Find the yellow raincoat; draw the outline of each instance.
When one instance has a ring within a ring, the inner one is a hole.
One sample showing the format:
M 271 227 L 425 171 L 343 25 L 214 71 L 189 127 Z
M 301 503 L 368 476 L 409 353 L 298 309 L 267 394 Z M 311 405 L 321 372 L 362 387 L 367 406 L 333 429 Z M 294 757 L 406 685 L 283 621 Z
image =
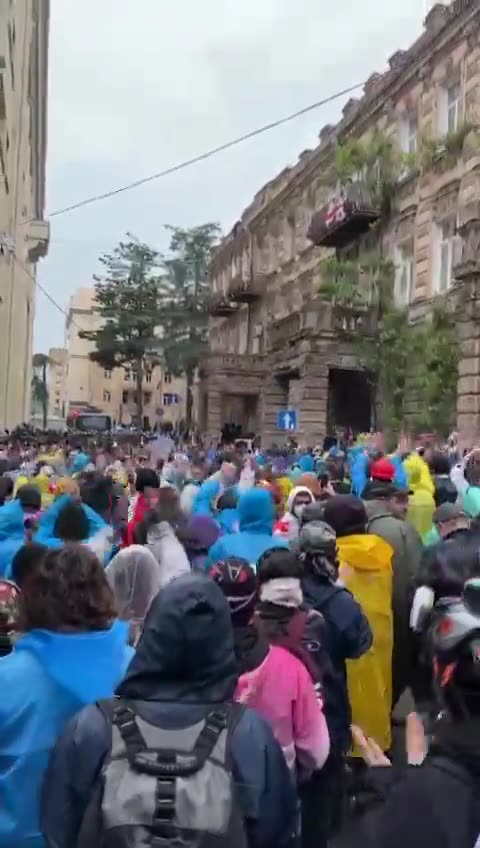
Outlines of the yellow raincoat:
M 373 642 L 371 649 L 357 660 L 347 661 L 348 687 L 353 723 L 361 727 L 365 734 L 374 739 L 383 751 L 389 750 L 391 742 L 393 624 L 392 603 L 392 565 L 393 549 L 386 541 L 373 534 L 347 536 L 337 540 L 340 569 L 340 578 L 361 606 L 372 630 Z
M 433 528 L 433 516 L 436 506 L 434 498 L 429 488 L 426 484 L 425 478 L 422 474 L 421 469 L 417 464 L 407 469 L 409 484 L 412 493 L 409 497 L 409 503 L 407 516 L 407 520 L 417 531 L 422 538 Z
M 42 509 L 46 509 L 53 503 L 54 495 L 50 490 L 51 478 L 45 475 L 40 472 L 30 480 L 30 484 L 36 487 L 41 493 L 42 505 Z
M 416 468 L 420 473 L 420 482 L 423 490 L 428 491 L 433 497 L 435 488 L 428 465 L 422 457 L 415 453 L 413 453 L 404 460 L 403 464 L 409 480 L 410 482 L 412 473 Z

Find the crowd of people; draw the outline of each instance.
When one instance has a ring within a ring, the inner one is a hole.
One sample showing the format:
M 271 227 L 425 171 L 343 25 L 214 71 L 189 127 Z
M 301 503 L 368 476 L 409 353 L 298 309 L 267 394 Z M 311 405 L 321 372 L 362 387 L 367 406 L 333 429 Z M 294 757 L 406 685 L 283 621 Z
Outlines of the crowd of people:
M 0 841 L 3 848 L 124 848 L 190 846 L 246 848 L 403 847 L 476 848 L 480 825 L 480 451 L 461 452 L 455 447 L 403 446 L 389 456 L 369 437 L 347 444 L 340 440 L 312 449 L 189 448 L 161 458 L 148 452 L 54 444 L 45 449 L 8 444 L 0 455 Z

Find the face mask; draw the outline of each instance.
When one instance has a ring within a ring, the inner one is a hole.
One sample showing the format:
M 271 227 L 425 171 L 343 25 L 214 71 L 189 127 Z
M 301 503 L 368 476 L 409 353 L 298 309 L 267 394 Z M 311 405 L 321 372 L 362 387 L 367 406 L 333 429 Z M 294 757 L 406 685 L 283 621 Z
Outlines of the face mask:
M 300 520 L 302 516 L 304 510 L 307 504 L 301 503 L 299 504 L 294 505 L 293 509 L 293 513 L 296 518 Z

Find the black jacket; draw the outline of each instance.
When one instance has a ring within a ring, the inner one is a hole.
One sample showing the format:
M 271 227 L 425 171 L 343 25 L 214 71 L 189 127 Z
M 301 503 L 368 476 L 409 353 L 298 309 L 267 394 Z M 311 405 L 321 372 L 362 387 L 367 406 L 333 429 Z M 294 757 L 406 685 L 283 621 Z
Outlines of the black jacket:
M 325 712 L 330 734 L 332 753 L 346 753 L 350 747 L 351 739 L 350 728 L 352 719 L 348 693 L 345 660 L 361 657 L 372 646 L 372 635 L 369 624 L 359 604 L 348 590 L 312 575 L 307 575 L 302 582 L 302 586 L 305 602 L 323 616 L 324 624 L 320 638 L 325 641 L 324 648 L 332 666 L 328 669 L 323 682 L 325 691 Z M 307 647 L 315 659 L 314 642 L 314 634 L 307 631 Z
M 118 690 L 118 695 L 133 704 L 135 711 L 149 723 L 168 729 L 191 726 L 201 720 L 216 706 L 232 700 L 238 676 L 229 608 L 219 587 L 203 575 L 191 574 L 178 578 L 162 591 L 153 602 L 147 617 L 145 629 L 125 678 Z M 259 848 L 282 848 L 288 844 L 295 822 L 295 795 L 284 756 L 269 726 L 254 712 L 247 709 L 239 719 L 231 738 L 232 775 L 239 788 L 239 799 L 245 819 L 250 847 Z M 57 744 L 45 780 L 42 808 L 42 827 L 48 848 L 73 848 L 98 774 L 109 750 L 110 733 L 103 715 L 95 705 L 81 711 L 70 723 Z
M 439 723 L 429 754 L 421 767 L 410 767 L 399 775 L 393 768 L 372 769 L 370 773 L 373 805 L 360 820 L 353 823 L 351 838 L 347 839 L 346 848 L 428 848 L 473 848 L 480 833 L 480 719 L 455 726 L 445 721 Z

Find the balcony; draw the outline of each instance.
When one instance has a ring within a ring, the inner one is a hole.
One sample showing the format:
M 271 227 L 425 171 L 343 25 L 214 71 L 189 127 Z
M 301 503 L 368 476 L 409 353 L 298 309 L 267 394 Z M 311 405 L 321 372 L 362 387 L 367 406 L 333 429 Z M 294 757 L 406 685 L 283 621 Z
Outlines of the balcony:
M 229 298 L 237 303 L 249 303 L 253 302 L 261 297 L 261 289 L 259 277 L 247 276 L 241 274 L 233 277 L 229 286 Z
M 238 304 L 227 298 L 223 292 L 219 292 L 212 295 L 210 299 L 209 310 L 209 314 L 213 317 L 228 317 L 236 312 L 238 308 Z
M 380 210 L 374 201 L 368 188 L 364 183 L 351 183 L 341 189 L 338 195 L 313 216 L 307 237 L 317 246 L 340 248 L 345 246 L 369 230 L 370 226 L 380 218 Z
M 273 350 L 282 347 L 292 341 L 300 335 L 304 328 L 304 315 L 300 312 L 296 312 L 272 323 L 269 328 L 268 333 L 268 349 Z
M 331 320 L 331 329 L 341 334 L 352 335 L 364 335 L 369 336 L 374 335 L 377 328 L 377 312 L 375 308 L 348 307 L 336 305 L 332 307 Z
M 45 257 L 48 251 L 50 235 L 50 226 L 48 222 L 43 220 L 33 220 L 28 223 L 26 227 L 26 238 L 29 262 L 35 263 L 40 259 Z
M 261 375 L 264 371 L 264 358 L 262 355 L 246 354 L 211 353 L 203 362 L 201 368 L 202 372 L 210 374 L 227 373 L 234 375 L 245 373 L 249 375 Z

